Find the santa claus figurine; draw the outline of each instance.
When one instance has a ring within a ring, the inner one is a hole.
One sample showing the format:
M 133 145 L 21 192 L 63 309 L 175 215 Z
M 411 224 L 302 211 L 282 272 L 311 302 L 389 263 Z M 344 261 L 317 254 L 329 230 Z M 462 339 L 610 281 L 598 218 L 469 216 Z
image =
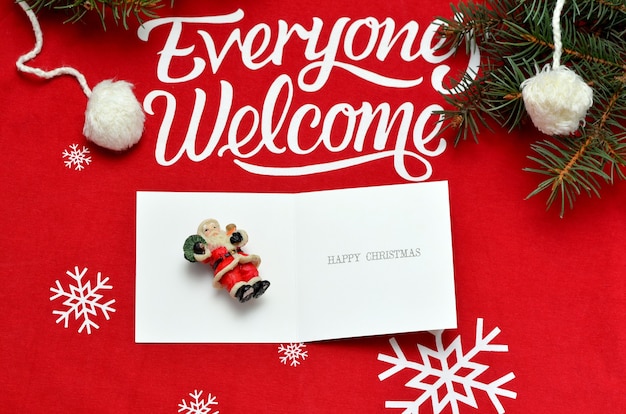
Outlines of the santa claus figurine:
M 271 283 L 266 280 L 262 280 L 257 269 L 261 261 L 258 255 L 249 255 L 243 252 L 242 248 L 248 241 L 248 234 L 243 230 L 238 230 L 234 224 L 227 225 L 226 230 L 222 230 L 217 220 L 213 219 L 206 219 L 199 225 L 197 234 L 187 237 L 183 247 L 185 257 L 188 261 L 207 263 L 212 267 L 214 275 L 213 285 L 217 288 L 225 288 L 231 295 L 242 303 L 253 298 L 257 298 L 264 294 Z

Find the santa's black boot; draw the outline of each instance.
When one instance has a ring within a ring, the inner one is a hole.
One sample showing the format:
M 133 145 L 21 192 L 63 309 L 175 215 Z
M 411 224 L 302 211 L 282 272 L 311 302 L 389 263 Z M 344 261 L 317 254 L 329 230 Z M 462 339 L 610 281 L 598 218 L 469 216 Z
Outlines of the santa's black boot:
M 239 301 L 239 302 L 243 303 L 249 300 L 253 297 L 255 293 L 252 286 L 248 285 L 244 285 L 239 288 L 235 294 L 235 296 Z
M 256 298 L 261 297 L 259 296 L 263 295 L 270 285 L 270 282 L 266 280 L 262 280 L 257 282 L 253 285 L 254 290 L 253 297 Z

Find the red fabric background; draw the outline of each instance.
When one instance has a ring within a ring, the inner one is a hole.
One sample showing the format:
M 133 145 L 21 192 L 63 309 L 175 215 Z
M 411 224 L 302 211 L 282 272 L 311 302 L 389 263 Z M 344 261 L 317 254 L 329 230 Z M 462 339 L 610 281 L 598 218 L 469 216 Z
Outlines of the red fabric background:
M 413 376 L 402 373 L 381 382 L 377 376 L 391 367 L 377 358 L 379 354 L 393 354 L 388 336 L 307 344 L 308 357 L 295 367 L 280 363 L 277 344 L 249 345 L 138 345 L 134 343 L 135 192 L 139 190 L 291 192 L 405 182 L 387 159 L 338 171 L 302 177 L 271 177 L 247 173 L 235 165 L 231 153 L 194 163 L 185 158 L 169 168 L 155 163 L 154 149 L 162 115 L 148 116 L 143 140 L 130 151 L 115 155 L 88 142 L 81 134 L 86 99 L 73 77 L 43 81 L 15 71 L 15 60 L 34 46 L 31 28 L 21 9 L 10 1 L 1 6 L 1 35 L 6 39 L 0 55 L 0 85 L 3 95 L 0 116 L 3 236 L 1 241 L 0 362 L 0 404 L 3 412 L 56 413 L 172 413 L 195 388 L 218 397 L 220 413 L 358 413 L 401 412 L 385 408 L 385 401 L 417 398 L 418 391 L 404 386 Z M 494 342 L 510 346 L 507 353 L 481 353 L 475 360 L 491 367 L 481 378 L 494 379 L 512 371 L 516 377 L 505 386 L 518 396 L 500 400 L 508 413 L 604 413 L 625 411 L 626 333 L 624 319 L 626 254 L 626 183 L 603 188 L 602 199 L 582 197 L 562 220 L 555 209 L 545 212 L 543 196 L 523 200 L 541 178 L 522 171 L 537 133 L 530 129 L 509 134 L 497 129 L 495 133 L 483 132 L 478 145 L 468 142 L 433 159 L 433 180 L 449 180 L 459 329 L 444 333 L 447 342 L 461 335 L 465 351 L 472 347 L 477 318 L 484 318 L 486 333 L 497 327 L 502 331 Z M 162 86 L 156 76 L 157 53 L 163 46 L 165 31 L 155 31 L 147 44 L 109 22 L 107 33 L 94 24 L 61 24 L 63 15 L 43 13 L 44 50 L 31 64 L 45 69 L 69 64 L 84 73 L 91 84 L 113 77 L 133 82 L 140 102 L 150 90 L 161 88 L 176 92 L 180 113 L 190 114 L 194 87 L 206 88 L 208 95 L 217 94 L 217 79 L 226 79 L 235 86 L 235 109 L 247 104 L 260 107 L 268 85 L 281 73 L 291 74 L 305 63 L 295 47 L 282 66 L 251 72 L 230 56 L 217 76 L 207 74 L 190 84 Z M 329 26 L 340 17 L 391 16 L 400 24 L 414 18 L 422 30 L 437 16 L 450 14 L 447 2 L 302 1 L 293 3 L 246 1 L 228 2 L 176 0 L 174 10 L 162 9 L 161 15 L 198 16 L 245 10 L 242 30 L 261 22 L 274 23 L 279 18 L 304 24 L 317 15 Z M 52 313 L 62 303 L 49 300 L 56 280 L 67 283 L 66 272 L 76 266 L 109 276 L 116 310 L 109 320 L 97 316 L 100 327 L 90 334 L 78 333 L 76 320 L 65 330 Z M 371 87 L 336 69 L 322 91 L 294 98 L 294 107 L 310 101 L 326 109 L 337 102 L 414 102 L 418 111 L 432 103 L 444 104 L 428 83 L 431 65 L 418 63 L 405 69 L 399 64 L 397 74 L 418 72 L 426 77 L 420 88 L 397 91 Z M 61 153 L 73 143 L 90 147 L 92 162 L 81 172 L 65 167 Z M 416 358 L 416 344 L 435 345 L 429 333 L 393 335 L 409 358 Z M 483 392 L 476 391 L 479 409 L 461 404 L 460 413 L 497 412 Z M 267 164 L 299 165 L 303 157 L 265 153 Z M 336 154 L 318 151 L 306 160 L 331 161 Z M 174 128 L 179 137 L 185 133 L 185 119 L 182 114 Z M 198 136 L 207 137 L 211 128 L 208 119 Z M 216 29 L 216 37 L 228 32 Z M 426 404 L 421 412 L 433 412 Z

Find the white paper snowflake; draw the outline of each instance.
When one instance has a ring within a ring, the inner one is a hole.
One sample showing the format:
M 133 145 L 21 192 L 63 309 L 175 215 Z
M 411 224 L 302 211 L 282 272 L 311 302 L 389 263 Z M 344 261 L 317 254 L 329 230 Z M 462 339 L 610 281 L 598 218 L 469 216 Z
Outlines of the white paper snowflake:
M 189 393 L 189 395 L 192 399 L 188 404 L 183 398 L 182 403 L 178 404 L 179 408 L 178 412 L 184 412 L 184 414 L 206 414 L 210 413 L 215 414 L 219 414 L 219 411 L 212 412 L 210 405 L 217 405 L 218 403 L 215 396 L 213 396 L 209 393 L 206 399 L 200 399 L 203 391 L 194 390 L 194 393 Z
M 280 344 L 278 348 L 278 353 L 283 355 L 279 358 L 282 363 L 286 365 L 289 360 L 290 362 L 290 366 L 296 366 L 300 364 L 300 360 L 305 360 L 308 355 L 308 351 L 302 350 L 307 346 L 303 343 L 291 343 L 286 346 Z
M 68 328 L 70 317 L 73 313 L 74 320 L 82 319 L 82 323 L 78 330 L 79 333 L 86 329 L 87 333 L 91 334 L 91 327 L 98 329 L 100 327 L 91 319 L 98 315 L 98 309 L 108 321 L 109 319 L 109 312 L 115 312 L 115 309 L 110 306 L 116 301 L 112 299 L 102 304 L 103 295 L 99 292 L 112 289 L 112 285 L 107 285 L 108 277 L 102 278 L 101 272 L 97 273 L 96 285 L 92 288 L 91 281 L 82 281 L 88 269 L 84 267 L 80 272 L 78 266 L 76 266 L 73 274 L 70 270 L 65 273 L 75 281 L 75 285 L 69 284 L 67 292 L 58 279 L 56 282 L 56 287 L 49 288 L 53 294 L 50 298 L 51 301 L 61 298 L 66 298 L 63 302 L 66 310 L 54 310 L 52 314 L 59 315 L 56 323 L 64 322 L 64 327 Z
M 432 349 L 417 343 L 421 361 L 411 361 L 407 359 L 395 338 L 389 340 L 395 355 L 378 354 L 378 360 L 391 364 L 393 366 L 379 375 L 379 380 L 383 381 L 403 370 L 411 370 L 418 373 L 404 386 L 422 391 L 414 401 L 386 401 L 385 408 L 402 408 L 404 414 L 418 414 L 421 406 L 430 400 L 434 414 L 440 414 L 448 404 L 454 414 L 459 414 L 459 403 L 463 403 L 477 409 L 478 407 L 473 390 L 480 390 L 487 394 L 497 412 L 501 414 L 505 411 L 498 397 L 516 398 L 517 393 L 501 387 L 516 377 L 511 372 L 489 383 L 482 382 L 478 377 L 490 367 L 471 361 L 479 352 L 508 352 L 508 345 L 491 344 L 500 331 L 497 327 L 483 337 L 483 319 L 477 319 L 475 346 L 464 355 L 459 334 L 446 348 L 442 340 L 443 331 L 430 332 L 435 336 L 436 348 Z M 436 366 L 431 365 L 431 361 L 436 361 Z
M 65 159 L 64 163 L 67 168 L 73 168 L 78 171 L 83 170 L 85 166 L 90 164 L 91 160 L 91 156 L 87 156 L 90 152 L 88 148 L 84 146 L 80 150 L 78 144 L 71 144 L 69 147 L 69 152 L 66 148 L 63 152 L 63 159 Z

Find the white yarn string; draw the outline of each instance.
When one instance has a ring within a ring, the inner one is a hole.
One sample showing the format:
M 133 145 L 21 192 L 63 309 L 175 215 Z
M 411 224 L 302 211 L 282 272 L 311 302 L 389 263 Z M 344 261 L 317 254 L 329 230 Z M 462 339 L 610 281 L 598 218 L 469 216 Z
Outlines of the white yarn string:
M 553 38 L 554 46 L 553 63 L 552 68 L 554 70 L 560 67 L 560 60 L 562 52 L 562 40 L 560 20 L 561 14 L 566 0 L 557 0 L 552 20 Z
M 85 76 L 77 70 L 71 67 L 61 67 L 48 71 L 26 65 L 25 63 L 34 58 L 41 52 L 43 45 L 43 34 L 40 25 L 34 12 L 31 7 L 27 4 L 25 0 L 19 0 L 18 3 L 23 9 L 30 20 L 35 38 L 35 46 L 31 51 L 19 57 L 16 63 L 17 69 L 22 72 L 33 74 L 44 79 L 50 79 L 58 76 L 65 75 L 74 76 L 77 80 L 86 96 L 89 98 L 92 92 L 88 85 Z

